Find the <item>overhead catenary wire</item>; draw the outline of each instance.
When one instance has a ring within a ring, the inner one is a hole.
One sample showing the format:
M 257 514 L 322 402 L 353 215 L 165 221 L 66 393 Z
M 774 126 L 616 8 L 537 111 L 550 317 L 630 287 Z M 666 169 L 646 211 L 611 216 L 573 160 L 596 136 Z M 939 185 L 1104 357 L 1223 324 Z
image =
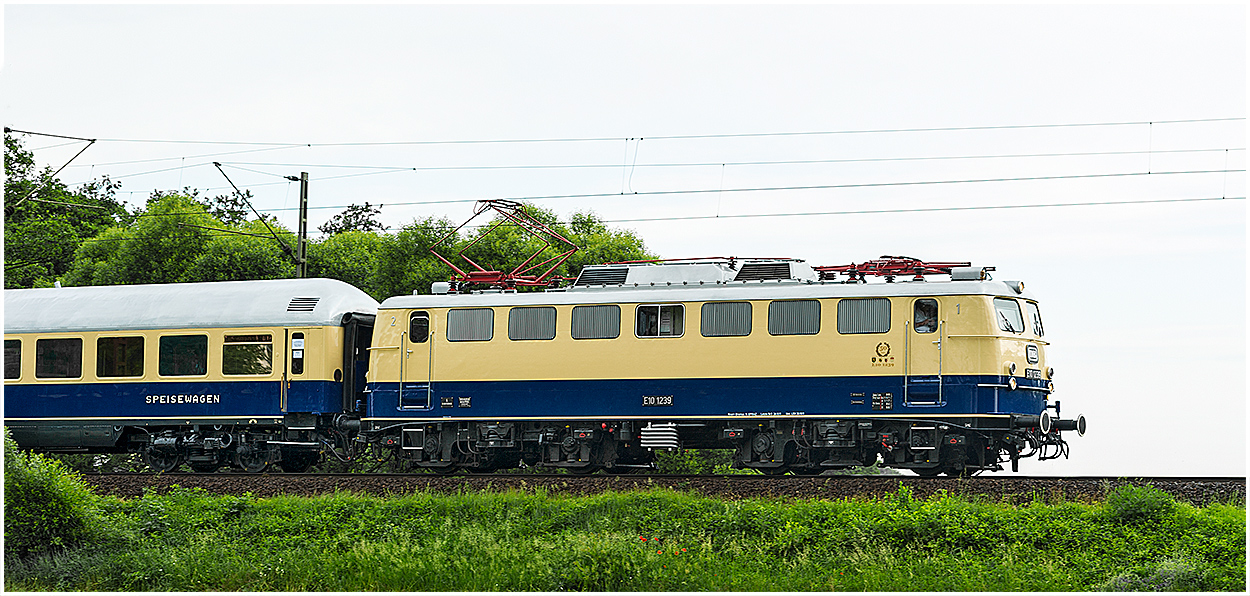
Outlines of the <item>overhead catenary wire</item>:
M 1200 203 L 1246 200 L 1245 196 L 1230 197 L 1207 197 L 1110 201 L 1000 205 L 986 205 L 857 210 L 773 213 L 750 213 L 746 214 L 675 216 L 643 218 L 603 219 L 601 223 L 638 223 L 725 219 L 731 219 L 859 215 L 916 213 L 999 210 L 1132 205 Z M 126 236 L 119 238 L 95 238 L 84 240 L 83 243 L 100 242 L 120 242 L 138 239 L 154 240 L 175 237 L 176 236 Z M 222 237 L 238 234 L 268 238 L 267 236 L 230 231 L 229 233 L 201 235 L 211 237 Z M 488 227 L 494 224 L 465 226 L 465 230 Z M 295 232 L 283 230 L 276 234 L 294 236 Z M 568 225 L 573 222 L 561 221 L 556 224 Z M 215 230 L 203 226 L 187 226 Z
M 810 185 L 785 187 L 721 188 L 650 191 L 641 191 L 630 193 L 594 193 L 536 196 L 509 196 L 504 200 L 521 201 L 554 200 L 561 199 L 633 197 L 734 192 L 777 192 L 801 190 L 822 190 L 908 186 L 985 183 L 997 183 L 1129 177 L 1136 176 L 1159 176 L 1209 174 L 1231 172 L 1245 172 L 1244 168 L 1227 170 L 1203 170 L 1147 173 L 1138 172 L 1048 176 L 1007 178 L 950 180 Z M 385 201 L 389 207 L 424 205 L 473 203 L 486 199 L 480 198 L 444 199 L 418 201 Z M 176 212 L 157 214 L 139 214 L 138 217 L 160 217 L 190 214 L 194 212 Z M 345 209 L 351 205 L 308 206 L 308 210 Z M 267 209 L 267 211 L 289 211 L 296 207 Z M 258 184 L 251 187 L 281 184 L 276 182 Z
M 876 134 L 1031 129 L 1079 127 L 1103 127 L 1222 122 L 1245 120 L 1244 116 L 1223 118 L 1179 119 L 1169 120 L 1038 124 L 935 127 L 809 131 L 672 135 L 649 135 L 644 138 L 655 140 L 719 139 L 789 136 L 809 136 L 855 134 Z M 100 141 L 134 143 L 205 144 L 238 145 L 327 147 L 410 145 L 517 143 L 543 143 L 619 141 L 626 136 L 601 136 L 595 137 L 533 138 L 527 139 L 471 139 L 449 140 L 316 143 L 229 141 L 170 139 L 101 138 Z

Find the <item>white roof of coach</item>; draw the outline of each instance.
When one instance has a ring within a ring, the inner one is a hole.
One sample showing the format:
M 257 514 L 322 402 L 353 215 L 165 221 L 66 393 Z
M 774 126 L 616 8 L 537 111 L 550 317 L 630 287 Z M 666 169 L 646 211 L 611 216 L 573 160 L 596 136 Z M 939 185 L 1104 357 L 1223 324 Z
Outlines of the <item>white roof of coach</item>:
M 378 303 L 362 291 L 342 281 L 327 279 L 284 279 L 248 281 L 73 287 L 11 290 L 4 290 L 4 333 L 66 332 L 112 330 L 270 326 L 313 326 L 340 325 L 345 313 L 376 314 Z
M 973 295 L 1015 297 L 1036 300 L 1027 288 L 1019 294 L 1003 281 L 943 281 L 849 284 L 835 282 L 811 283 L 794 280 L 765 280 L 716 284 L 664 285 L 631 287 L 580 288 L 575 291 L 518 292 L 485 291 L 481 293 L 437 295 L 409 295 L 392 297 L 384 300 L 380 308 L 387 309 L 588 304 L 685 302 L 869 297 Z

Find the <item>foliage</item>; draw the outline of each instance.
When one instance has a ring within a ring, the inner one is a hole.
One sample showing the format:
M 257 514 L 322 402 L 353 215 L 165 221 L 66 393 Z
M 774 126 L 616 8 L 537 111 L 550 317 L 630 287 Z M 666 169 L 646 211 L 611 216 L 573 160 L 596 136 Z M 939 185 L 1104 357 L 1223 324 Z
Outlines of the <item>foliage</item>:
M 558 591 L 1063 591 L 1147 588 L 1209 590 L 1245 590 L 1245 509 L 1223 504 L 1199 508 L 1179 504 L 1154 525 L 1123 524 L 1109 517 L 1107 504 L 1033 502 L 1022 506 L 971 501 L 942 494 L 921 501 L 903 487 L 885 498 L 835 501 L 766 499 L 724 500 L 665 490 L 602 494 L 582 497 L 549 495 L 540 487 L 530 492 L 418 493 L 385 499 L 341 493 L 314 498 L 213 496 L 201 490 L 177 489 L 128 501 L 105 499 L 124 517 L 117 524 L 128 538 L 124 549 L 82 547 L 73 552 L 8 564 L 5 588 L 29 590 L 224 591 Z
M 94 237 L 107 228 L 130 220 L 130 215 L 115 196 L 120 184 L 105 177 L 85 183 L 73 191 L 53 175 L 50 166 L 38 171 L 32 153 L 24 149 L 19 138 L 5 133 L 5 209 L 4 234 L 5 288 L 47 287 L 72 267 L 75 251 L 84 240 Z
M 351 231 L 370 232 L 384 232 L 388 229 L 378 221 L 382 205 L 373 208 L 366 200 L 364 205 L 351 204 L 341 213 L 337 214 L 318 228 L 322 233 L 331 236 Z
M 222 281 L 291 277 L 295 268 L 262 222 L 255 220 L 231 227 L 207 213 L 205 205 L 193 197 L 175 194 L 165 194 L 153 197 L 132 225 L 111 228 L 92 241 L 84 242 L 77 252 L 73 267 L 64 278 L 68 285 L 98 285 Z M 230 230 L 252 235 L 233 234 L 219 230 Z M 274 223 L 279 233 L 284 231 Z
M 180 196 L 189 198 L 202 205 L 209 215 L 228 226 L 236 226 L 248 222 L 248 215 L 251 210 L 250 201 L 253 197 L 251 190 L 235 191 L 227 195 L 219 195 L 212 197 L 201 197 L 198 189 L 190 187 L 184 187 L 181 191 L 159 190 L 153 191 L 147 201 L 148 206 L 169 196 Z
M 313 277 L 322 277 L 340 280 L 367 291 L 371 286 L 373 273 L 376 268 L 378 255 L 384 236 L 374 232 L 353 230 L 339 233 L 318 242 L 310 242 L 307 249 L 308 267 L 308 276 Z M 374 293 L 375 298 L 380 299 L 388 296 Z
M 6 428 L 4 435 L 4 543 L 6 559 L 12 556 L 24 557 L 33 554 L 45 553 L 79 545 L 101 535 L 102 524 L 95 502 L 97 498 L 76 473 L 72 472 L 59 462 L 39 454 L 24 452 L 19 449 Z
M 1122 485 L 1111 490 L 1106 499 L 1106 511 L 1111 518 L 1119 522 L 1134 524 L 1156 522 L 1171 513 L 1176 506 L 1176 502 L 1170 494 L 1153 487 L 1141 487 L 1130 485 Z

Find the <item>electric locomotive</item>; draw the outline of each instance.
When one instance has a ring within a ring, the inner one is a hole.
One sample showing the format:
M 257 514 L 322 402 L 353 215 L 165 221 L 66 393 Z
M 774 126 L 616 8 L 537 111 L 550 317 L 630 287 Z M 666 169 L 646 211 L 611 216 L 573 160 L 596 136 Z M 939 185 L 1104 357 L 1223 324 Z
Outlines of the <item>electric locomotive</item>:
M 201 473 L 229 466 L 256 473 L 276 462 L 285 471 L 304 471 L 321 456 L 322 450 L 342 449 L 358 428 L 367 356 L 377 302 L 350 284 L 328 279 L 280 280 L 4 290 L 4 417 L 14 439 L 22 448 L 63 452 L 140 452 L 151 469 L 169 472 L 184 463 Z
M 624 472 L 651 467 L 655 451 L 694 448 L 734 449 L 733 465 L 769 474 L 808 473 L 878 463 L 928 476 L 1000 470 L 1005 462 L 1016 472 L 1020 458 L 1068 456 L 1063 431 L 1085 432 L 1085 418 L 1061 419 L 1038 301 L 1022 282 L 992 280 L 993 268 L 886 257 L 858 265 L 815 268 L 795 259 L 715 259 L 622 263 L 584 267 L 571 287 L 534 292 L 503 288 L 461 292 L 451 283 L 434 283 L 433 294 L 390 297 L 380 305 L 371 348 L 361 437 L 415 466 L 441 472 L 482 471 L 536 464 L 585 474 L 603 468 Z M 885 278 L 885 283 L 866 283 L 868 274 Z

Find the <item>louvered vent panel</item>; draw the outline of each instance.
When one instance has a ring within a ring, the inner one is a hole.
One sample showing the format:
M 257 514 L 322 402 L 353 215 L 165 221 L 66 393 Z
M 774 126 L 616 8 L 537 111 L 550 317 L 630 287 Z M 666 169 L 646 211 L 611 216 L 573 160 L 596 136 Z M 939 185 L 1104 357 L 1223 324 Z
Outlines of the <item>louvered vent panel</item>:
M 781 262 L 779 263 L 747 263 L 743 264 L 741 269 L 735 277 L 735 281 L 773 279 L 791 279 L 790 266 L 789 262 Z
M 287 309 L 287 312 L 312 312 L 319 300 L 319 297 L 294 297 L 290 302 Z
M 574 286 L 607 285 L 616 285 L 624 283 L 628 275 L 628 268 L 624 267 L 614 267 L 610 268 L 583 268 Z

